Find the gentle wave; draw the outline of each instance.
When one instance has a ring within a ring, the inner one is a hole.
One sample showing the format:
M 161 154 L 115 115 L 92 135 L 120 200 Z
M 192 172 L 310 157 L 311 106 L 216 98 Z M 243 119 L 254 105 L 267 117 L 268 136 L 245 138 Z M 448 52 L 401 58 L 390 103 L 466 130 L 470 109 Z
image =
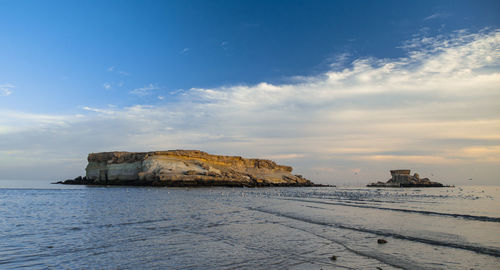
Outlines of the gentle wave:
M 333 239 L 324 236 L 301 228 L 295 227 L 290 225 L 282 224 L 284 226 L 298 230 L 304 231 L 317 237 L 325 239 L 333 242 L 342 246 L 347 250 L 355 254 L 365 257 L 369 258 L 374 259 L 380 262 L 397 268 L 411 270 L 416 269 L 420 270 L 433 269 L 435 268 L 430 268 L 419 265 L 412 261 L 398 257 L 386 254 L 378 254 L 374 252 L 366 252 L 358 250 L 352 248 L 346 243 Z M 348 268 L 351 269 L 356 269 L 354 268 Z M 338 267 L 338 265 L 335 266 Z
M 304 222 L 318 225 L 329 226 L 337 227 L 337 228 L 350 230 L 374 234 L 383 236 L 412 241 L 428 244 L 439 246 L 449 247 L 472 251 L 477 253 L 494 256 L 496 257 L 500 257 L 500 250 L 492 248 L 471 245 L 456 243 L 446 242 L 430 239 L 411 236 L 371 229 L 348 226 L 341 224 L 331 223 L 312 220 L 283 213 L 268 210 L 260 208 L 248 208 L 251 210 L 262 212 L 282 217 L 284 217 Z
M 454 213 L 448 213 L 418 210 L 403 209 L 397 208 L 393 208 L 377 206 L 364 205 L 356 204 L 350 204 L 338 202 L 325 202 L 315 201 L 300 199 L 292 198 L 294 199 L 280 198 L 282 200 L 287 200 L 305 202 L 321 204 L 334 205 L 353 207 L 362 208 L 368 208 L 382 210 L 395 211 L 409 213 L 413 213 L 427 215 L 445 216 L 448 217 L 459 218 L 472 220 L 492 222 L 500 222 L 500 217 L 478 216 L 470 215 Z

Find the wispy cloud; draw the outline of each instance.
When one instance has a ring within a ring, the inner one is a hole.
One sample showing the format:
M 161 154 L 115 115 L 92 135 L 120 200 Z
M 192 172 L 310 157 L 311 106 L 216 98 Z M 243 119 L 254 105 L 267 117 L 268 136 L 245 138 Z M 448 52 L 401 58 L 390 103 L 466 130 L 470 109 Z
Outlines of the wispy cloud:
M 105 82 L 103 85 L 104 89 L 109 90 L 113 88 L 114 86 L 123 87 L 125 84 L 123 80 L 123 78 L 119 78 L 118 82 L 112 79 L 109 80 L 112 82 Z M 123 76 L 129 76 L 131 75 L 129 72 L 117 69 L 115 66 L 111 66 L 107 68 L 107 71 L 111 73 L 116 74 Z
M 126 76 L 130 76 L 131 74 L 129 72 L 117 69 L 115 66 L 111 66 L 107 68 L 108 73 L 109 72 L 111 72 L 121 75 Z
M 153 90 L 157 90 L 162 89 L 156 85 L 158 84 L 154 84 L 150 83 L 150 84 L 143 87 L 137 88 L 130 91 L 129 93 L 137 95 L 149 95 L 151 94 Z
M 125 76 L 129 76 L 132 75 L 128 72 L 120 70 L 121 71 L 117 71 L 118 74 Z
M 188 48 L 183 48 L 185 49 L 181 50 L 181 54 L 186 54 L 191 50 Z
M 115 114 L 115 111 L 114 111 L 112 106 L 106 109 L 96 108 L 85 106 L 81 108 L 87 111 L 99 113 L 109 115 Z
M 449 17 L 450 15 L 447 13 L 435 13 L 431 15 L 426 17 L 423 19 L 424 21 L 436 19 Z
M 13 90 L 11 89 L 15 88 L 15 86 L 11 84 L 4 84 L 0 85 L 0 96 L 9 96 L 11 95 Z
M 291 153 L 293 154 L 281 154 L 273 155 L 263 156 L 263 158 L 275 160 L 277 159 L 284 160 L 293 159 L 302 158 L 305 156 L 302 154 L 297 154 Z
M 403 167 L 418 169 L 422 176 L 430 176 L 431 172 L 443 180 L 451 180 L 455 183 L 464 176 L 464 170 L 477 172 L 473 179 L 493 184 L 491 175 L 497 175 L 500 158 L 500 30 L 490 30 L 477 33 L 459 31 L 451 35 L 434 37 L 420 36 L 403 44 L 408 55 L 397 59 L 381 59 L 367 58 L 355 59 L 344 70 L 336 67 L 318 76 L 305 77 L 290 84 L 272 84 L 264 82 L 254 85 L 237 85 L 212 88 L 194 88 L 180 92 L 176 96 L 178 102 L 155 106 L 141 106 L 97 108 L 93 106 L 83 107 L 82 117 L 64 116 L 49 119 L 3 112 L 0 121 L 0 151 L 17 151 L 19 159 L 24 153 L 44 155 L 53 152 L 79 154 L 84 160 L 86 153 L 94 151 L 122 150 L 137 151 L 184 148 L 199 149 L 218 154 L 232 154 L 253 157 L 267 157 L 294 166 L 296 172 L 321 182 L 336 182 L 386 180 L 388 169 Z M 155 83 L 130 91 L 143 96 L 160 88 Z M 0 170 L 7 166 L 18 166 L 11 162 L 1 161 Z M 364 175 L 374 179 L 359 179 Z

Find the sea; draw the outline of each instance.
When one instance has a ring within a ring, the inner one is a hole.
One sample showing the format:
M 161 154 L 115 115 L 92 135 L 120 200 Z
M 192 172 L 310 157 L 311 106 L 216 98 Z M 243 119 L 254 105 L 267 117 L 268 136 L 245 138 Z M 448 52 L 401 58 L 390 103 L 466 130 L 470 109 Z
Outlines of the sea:
M 260 188 L 196 188 L 75 186 L 55 185 L 41 181 L 13 181 L 1 180 L 0 185 L 0 269 L 430 269 L 500 269 L 500 186 L 463 186 L 440 188 L 376 188 L 354 187 Z M 378 239 L 382 239 L 387 242 L 380 245 Z

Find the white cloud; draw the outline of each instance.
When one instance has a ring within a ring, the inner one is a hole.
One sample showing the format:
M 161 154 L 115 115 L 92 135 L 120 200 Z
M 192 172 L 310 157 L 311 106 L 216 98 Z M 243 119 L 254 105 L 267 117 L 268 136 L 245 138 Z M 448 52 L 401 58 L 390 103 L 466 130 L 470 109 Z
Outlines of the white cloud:
M 131 74 L 129 72 L 121 70 L 118 70 L 115 66 L 111 66 L 107 68 L 108 73 L 109 72 L 111 72 L 121 75 L 126 76 L 130 76 Z
M 350 67 L 342 69 L 338 66 L 318 76 L 298 78 L 293 84 L 276 85 L 264 82 L 254 85 L 239 85 L 214 88 L 195 88 L 175 94 L 176 102 L 158 106 L 139 105 L 121 108 L 115 107 L 96 108 L 92 106 L 82 107 L 84 117 L 25 115 L 13 112 L 3 112 L 4 117 L 0 118 L 0 151 L 14 151 L 19 158 L 48 155 L 55 159 L 68 154 L 84 159 L 88 152 L 116 150 L 141 151 L 164 149 L 201 149 L 212 153 L 271 158 L 295 168 L 296 172 L 320 182 L 353 182 L 360 184 L 388 178 L 388 169 L 406 167 L 419 171 L 422 176 L 430 177 L 430 172 L 443 182 L 459 184 L 460 179 L 474 178 L 477 183 L 495 183 L 500 171 L 497 165 L 500 159 L 500 30 L 490 30 L 477 33 L 457 32 L 450 36 L 418 37 L 404 44 L 408 56 L 397 59 L 356 59 Z M 146 95 L 159 88 L 155 83 L 130 91 L 134 94 Z
M 222 41 L 224 42 L 221 42 L 220 46 L 223 48 L 221 49 L 228 50 L 228 48 L 229 42 L 227 41 Z
M 121 71 L 117 71 L 118 74 L 125 76 L 129 76 L 132 75 L 128 72 L 120 70 Z
M 282 160 L 295 159 L 304 157 L 304 155 L 302 154 L 297 154 L 291 153 L 293 154 L 283 154 L 273 155 L 263 156 L 262 158 L 275 160 L 278 159 Z
M 106 90 L 108 90 L 112 88 L 112 87 L 111 83 L 104 83 L 103 86 Z
M 181 51 L 182 54 L 186 54 L 191 50 L 189 48 L 185 48 Z
M 137 95 L 150 95 L 153 90 L 157 90 L 162 89 L 156 85 L 158 84 L 154 84 L 150 83 L 150 84 L 143 87 L 134 89 L 129 92 L 129 93 Z
M 91 107 L 85 106 L 81 108 L 87 111 L 99 113 L 104 114 L 110 115 L 115 113 L 115 112 L 112 108 L 114 107 L 108 106 L 108 109 L 93 108 Z
M 441 18 L 445 18 L 449 16 L 449 14 L 445 13 L 435 13 L 431 15 L 426 17 L 423 19 L 424 21 L 436 19 Z
M 11 84 L 3 84 L 1 85 L 0 86 L 0 96 L 10 96 L 12 93 L 12 89 L 16 87 L 15 86 Z

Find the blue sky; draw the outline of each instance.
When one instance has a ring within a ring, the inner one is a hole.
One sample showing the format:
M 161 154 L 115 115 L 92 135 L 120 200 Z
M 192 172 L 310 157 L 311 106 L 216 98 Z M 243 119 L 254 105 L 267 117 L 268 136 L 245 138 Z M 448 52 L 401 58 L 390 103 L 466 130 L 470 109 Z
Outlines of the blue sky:
M 451 183 L 474 177 L 481 183 L 494 184 L 500 171 L 496 165 L 500 158 L 500 112 L 498 79 L 500 2 L 496 1 L 0 1 L 0 153 L 0 171 L 10 179 L 39 177 L 44 179 L 81 174 L 87 152 L 118 150 L 141 151 L 180 148 L 195 148 L 213 153 L 271 158 L 281 163 L 293 165 L 298 172 L 324 183 L 363 183 L 374 179 L 385 180 L 388 168 L 404 166 L 441 177 Z M 387 139 L 388 122 L 403 128 Z

